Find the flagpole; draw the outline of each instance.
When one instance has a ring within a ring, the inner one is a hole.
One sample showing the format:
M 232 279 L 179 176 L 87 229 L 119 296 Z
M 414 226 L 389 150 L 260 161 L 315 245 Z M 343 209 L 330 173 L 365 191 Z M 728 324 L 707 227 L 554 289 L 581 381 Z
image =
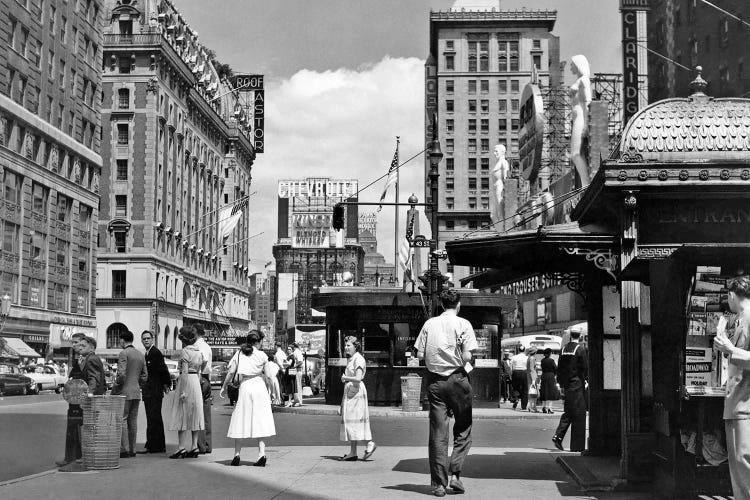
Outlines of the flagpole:
M 394 275 L 395 285 L 398 286 L 398 252 L 399 240 L 398 236 L 399 214 L 399 169 L 396 167 L 395 199 L 396 206 L 395 204 L 394 242 Z M 398 156 L 400 137 L 396 136 L 397 141 L 396 150 Z

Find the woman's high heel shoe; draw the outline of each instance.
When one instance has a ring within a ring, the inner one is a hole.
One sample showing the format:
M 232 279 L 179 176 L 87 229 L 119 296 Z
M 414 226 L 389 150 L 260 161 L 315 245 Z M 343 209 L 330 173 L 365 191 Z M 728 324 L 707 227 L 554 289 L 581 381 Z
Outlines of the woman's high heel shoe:
M 265 467 L 266 465 L 267 460 L 265 455 L 261 457 L 260 457 L 257 462 L 254 463 L 253 466 L 258 467 Z
M 200 452 L 199 448 L 194 448 L 194 449 L 189 452 L 188 451 L 185 455 L 185 458 L 196 458 L 198 457 Z
M 170 459 L 181 459 L 186 457 L 187 451 L 184 449 L 179 449 L 174 453 L 169 456 Z

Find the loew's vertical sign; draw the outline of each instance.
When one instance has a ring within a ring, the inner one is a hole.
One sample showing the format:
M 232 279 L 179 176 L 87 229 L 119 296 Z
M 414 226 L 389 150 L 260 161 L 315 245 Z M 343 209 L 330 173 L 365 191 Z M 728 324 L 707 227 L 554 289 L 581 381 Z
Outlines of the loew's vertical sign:
M 637 15 L 638 11 L 649 9 L 649 0 L 620 0 L 620 9 L 622 16 L 623 71 L 623 125 L 627 124 L 630 119 L 638 111 L 639 103 L 638 45 L 638 36 Z
M 264 104 L 265 100 L 264 91 L 264 75 L 250 74 L 236 74 L 234 77 L 234 87 L 237 91 L 246 92 L 253 92 L 253 146 L 256 153 L 264 153 Z

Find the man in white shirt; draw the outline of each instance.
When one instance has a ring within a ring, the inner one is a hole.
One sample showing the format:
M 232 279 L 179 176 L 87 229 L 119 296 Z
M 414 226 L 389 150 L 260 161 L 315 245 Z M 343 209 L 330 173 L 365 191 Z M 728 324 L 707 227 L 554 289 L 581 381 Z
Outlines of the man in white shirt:
M 304 366 L 304 356 L 297 342 L 292 343 L 293 350 L 292 356 L 293 364 L 291 365 L 294 370 L 295 385 L 294 390 L 294 402 L 292 406 L 297 407 L 302 406 L 302 390 Z
M 286 394 L 289 390 L 286 383 L 284 379 L 285 375 L 285 371 L 287 360 L 287 356 L 282 347 L 282 343 L 278 342 L 274 345 L 276 345 L 276 351 L 274 355 L 274 360 L 280 369 L 277 378 L 279 379 L 280 387 L 280 398 L 286 399 Z
M 210 391 L 210 375 L 212 363 L 212 352 L 211 348 L 204 339 L 205 332 L 202 324 L 198 323 L 192 325 L 197 337 L 195 346 L 202 354 L 206 364 L 200 376 L 208 382 L 209 390 L 208 398 L 204 396 L 203 407 L 205 430 L 199 431 L 198 445 L 201 454 L 210 454 L 212 450 L 211 437 L 211 419 L 212 397 Z
M 526 411 L 528 402 L 528 369 L 527 371 L 528 356 L 526 355 L 524 346 L 520 346 L 519 351 L 517 354 L 511 357 L 511 380 L 513 391 L 519 393 L 522 409 Z M 518 402 L 517 398 L 513 400 L 513 408 L 516 409 Z
M 464 461 L 471 446 L 472 411 L 473 393 L 467 370 L 472 357 L 472 352 L 478 348 L 473 327 L 466 319 L 457 316 L 460 308 L 460 295 L 453 289 L 443 290 L 440 297 L 444 311 L 441 315 L 426 321 L 416 341 L 419 358 L 424 358 L 428 373 L 428 397 L 430 405 L 429 460 L 433 493 L 437 497 L 445 496 L 446 488 L 450 486 L 454 493 L 463 493 L 465 489 L 460 479 Z M 449 461 L 448 448 L 449 416 L 452 412 L 455 419 L 453 430 L 453 451 Z

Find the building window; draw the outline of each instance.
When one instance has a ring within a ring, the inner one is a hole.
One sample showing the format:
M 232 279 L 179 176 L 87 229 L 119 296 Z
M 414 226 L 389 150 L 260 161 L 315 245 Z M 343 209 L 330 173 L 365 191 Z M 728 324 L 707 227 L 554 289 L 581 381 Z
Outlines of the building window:
M 485 72 L 489 70 L 489 42 L 486 40 L 482 40 L 470 39 L 468 43 L 469 44 L 468 59 L 468 71 L 472 72 L 481 71 Z M 486 35 L 480 35 L 478 36 L 486 37 Z
M 129 142 L 129 128 L 128 124 L 119 123 L 117 126 L 117 133 L 118 131 L 117 140 L 117 145 L 127 145 Z
M 446 80 L 446 93 L 449 94 L 453 94 L 454 92 L 454 80 Z
M 468 140 L 468 152 L 471 153 L 476 153 L 477 147 L 477 140 L 474 138 L 472 138 Z
M 507 80 L 501 79 L 502 80 L 498 80 L 498 93 L 503 94 L 507 93 L 508 89 L 508 84 Z
M 30 278 L 28 286 L 28 293 L 25 305 L 36 307 L 45 307 L 46 292 L 46 288 L 44 280 Z
M 489 158 L 484 157 L 482 158 L 481 159 L 481 170 L 484 172 L 488 172 L 489 170 Z
M 452 177 L 446 177 L 446 190 L 453 190 L 454 188 L 454 178 Z
M 49 28 L 49 33 L 53 35 L 55 34 L 56 9 L 54 6 L 50 6 Z
M 480 130 L 481 134 L 485 134 L 485 135 L 489 133 L 489 119 L 481 119 L 481 126 Z
M 115 217 L 127 218 L 127 195 L 116 195 L 115 198 L 115 214 L 114 212 Z
M 481 152 L 484 153 L 488 153 L 489 151 L 489 139 L 487 138 L 482 138 L 480 143 L 481 145 Z
M 477 81 L 475 80 L 469 80 L 467 81 L 468 87 L 468 94 L 472 95 L 476 94 L 477 90 Z
M 454 169 L 454 158 L 446 158 L 446 170 L 449 171 L 453 171 Z
M 454 110 L 454 101 L 452 100 L 446 100 L 446 111 L 449 112 L 453 112 Z
M 120 57 L 118 60 L 118 67 L 119 73 L 125 74 L 129 74 L 131 71 L 131 62 L 129 58 L 127 57 Z
M 469 197 L 468 200 L 468 204 L 470 209 L 476 209 L 477 203 L 477 199 L 474 197 Z
M 11 299 L 11 303 L 18 303 L 18 275 L 6 272 L 0 272 L 0 296 L 9 295 Z
M 446 50 L 449 51 L 453 51 L 454 49 L 454 40 L 447 40 L 445 41 L 446 45 Z
M 533 39 L 532 44 L 533 49 L 536 50 L 541 50 L 541 40 L 539 39 Z
M 468 223 L 468 228 L 471 230 L 476 230 L 478 227 L 478 225 L 477 221 L 473 220 L 469 220 Z
M 112 298 L 126 298 L 126 270 L 112 270 Z
M 487 197 L 482 197 L 481 200 L 481 209 L 486 210 L 490 209 L 489 208 L 489 198 Z
M 32 209 L 35 213 L 46 216 L 47 212 L 47 206 L 49 190 L 44 186 L 38 183 L 34 182 L 32 185 Z
M 476 158 L 469 158 L 468 161 L 468 170 L 476 172 L 477 166 L 477 162 Z
M 118 107 L 121 109 L 125 109 L 129 108 L 130 100 L 130 93 L 129 89 L 124 89 L 122 88 L 118 90 Z
M 511 121 L 512 130 L 514 131 L 518 131 L 520 127 L 520 120 L 516 118 L 513 118 Z
M 66 196 L 58 193 L 57 198 L 57 220 L 64 223 L 69 223 L 70 217 L 70 212 L 72 205 L 72 200 Z
M 482 94 L 488 94 L 489 92 L 489 80 L 481 80 L 480 85 L 480 90 Z
M 447 119 L 446 122 L 446 133 L 449 134 L 453 134 L 454 132 L 454 120 L 452 119 Z
M 2 233 L 0 236 L 0 249 L 13 254 L 18 255 L 19 251 L 19 225 L 5 220 L 4 223 L 0 225 L 0 230 Z
M 498 126 L 499 132 L 506 132 L 507 130 L 507 119 L 502 118 L 498 120 Z
M 32 260 L 41 262 L 45 262 L 46 258 L 46 239 L 47 237 L 44 233 L 35 232 L 31 235 L 30 244 L 30 255 Z
M 449 211 L 450 210 L 454 209 L 454 198 L 452 197 L 446 197 L 446 207 Z
M 121 323 L 116 323 L 109 326 L 106 332 L 106 349 L 115 349 L 120 347 L 120 334 L 128 330 L 126 326 Z
M 498 101 L 498 111 L 501 113 L 507 113 L 507 100 L 503 99 L 502 99 Z
M 17 50 L 23 57 L 27 57 L 27 50 L 28 44 L 29 30 L 22 27 L 21 30 L 21 35 L 18 40 L 19 44 L 18 45 Z
M 82 204 L 79 204 L 79 224 L 80 230 L 85 231 L 91 231 L 92 208 Z
M 514 80 L 511 80 L 511 92 L 514 93 L 515 93 L 519 92 L 520 88 L 519 87 L 519 80 Z
M 454 230 L 455 226 L 455 221 L 453 220 L 446 220 L 445 223 L 446 226 L 446 230 Z
M 489 100 L 485 99 L 484 99 L 480 101 L 481 103 L 481 112 L 484 113 L 489 113 Z
M 20 205 L 21 201 L 22 183 L 22 178 L 18 175 L 7 168 L 3 169 L 3 177 L 2 192 L 5 203 L 8 203 L 16 205 Z
M 455 55 L 453 54 L 446 54 L 445 57 L 445 69 L 448 70 L 454 70 L 455 68 Z
M 60 36 L 62 43 L 66 43 L 67 20 L 67 18 L 63 16 L 61 17 Z
M 481 179 L 481 183 L 480 188 L 483 190 L 489 190 L 489 178 L 487 177 L 482 177 Z
M 66 285 L 59 284 L 55 284 L 53 294 L 53 309 L 61 311 L 67 311 L 68 307 L 69 287 Z
M 477 126 L 476 119 L 469 119 L 468 122 L 468 133 L 471 134 L 476 134 Z
M 68 263 L 69 255 L 69 249 L 70 245 L 67 241 L 57 238 L 56 260 L 58 267 L 67 267 Z
M 450 154 L 452 154 L 454 150 L 454 139 L 452 138 L 447 138 L 446 141 L 446 152 Z
M 126 253 L 126 231 L 114 231 L 114 237 L 115 253 Z
M 65 83 L 65 81 L 66 65 L 65 60 L 61 59 L 59 62 L 58 71 L 58 78 L 60 87 L 64 87 Z
M 125 159 L 117 159 L 116 162 L 116 180 L 120 181 L 128 179 L 128 161 Z
M 511 102 L 511 111 L 514 112 L 518 112 L 519 110 L 519 100 L 517 99 L 512 99 Z
M 477 101 L 473 99 L 468 101 L 468 108 L 469 112 L 476 112 L 477 108 Z
M 533 55 L 532 56 L 532 63 L 538 70 L 541 69 L 541 55 L 539 54 L 535 54 Z
M 470 189 L 474 189 L 474 191 L 477 187 L 477 181 L 476 177 L 470 177 L 468 180 L 468 188 Z

